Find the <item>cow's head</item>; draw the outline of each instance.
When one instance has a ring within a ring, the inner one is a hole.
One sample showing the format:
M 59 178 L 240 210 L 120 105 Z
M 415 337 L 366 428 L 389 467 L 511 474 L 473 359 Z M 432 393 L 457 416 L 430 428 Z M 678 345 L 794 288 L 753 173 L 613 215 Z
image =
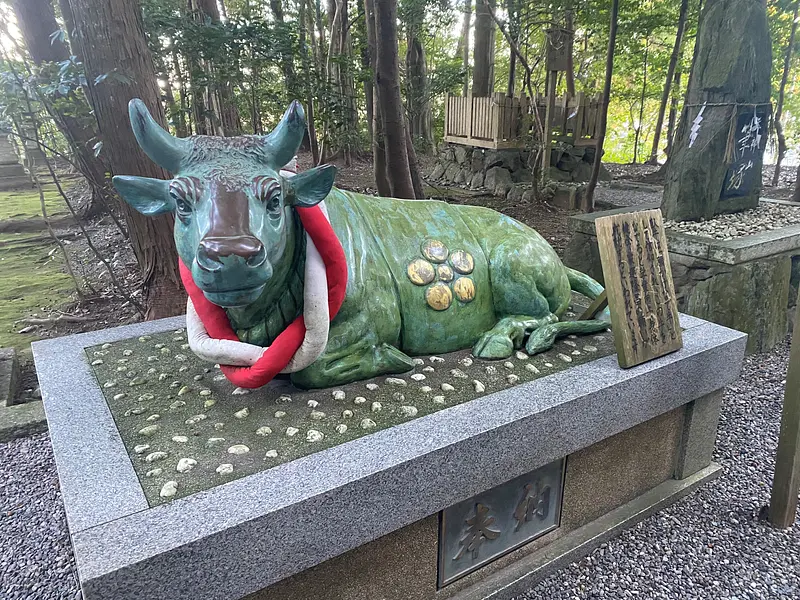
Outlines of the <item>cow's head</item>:
M 211 302 L 224 307 L 247 306 L 262 294 L 276 267 L 284 257 L 293 220 L 291 212 L 295 206 L 306 207 L 316 205 L 326 197 L 333 184 L 335 168 L 328 165 L 309 170 L 290 178 L 283 178 L 278 171 L 296 155 L 305 131 L 304 111 L 297 101 L 293 102 L 276 128 L 267 136 L 214 137 L 206 136 L 175 138 L 156 123 L 141 100 L 133 99 L 128 108 L 133 130 L 139 145 L 153 161 L 175 175 L 170 181 L 131 176 L 115 176 L 112 183 L 127 203 L 146 216 L 172 212 L 176 215 L 174 235 L 180 258 L 191 270 L 195 282 Z

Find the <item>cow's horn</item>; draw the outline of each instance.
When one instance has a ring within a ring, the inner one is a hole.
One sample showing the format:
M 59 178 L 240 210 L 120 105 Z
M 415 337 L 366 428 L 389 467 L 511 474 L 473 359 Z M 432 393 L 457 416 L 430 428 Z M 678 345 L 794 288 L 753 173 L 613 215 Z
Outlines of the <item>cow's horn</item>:
M 264 144 L 270 163 L 277 168 L 284 166 L 295 156 L 303 140 L 306 124 L 304 110 L 298 101 L 294 100 L 288 108 L 280 122 L 272 132 L 264 137 Z
M 133 132 L 142 150 L 156 163 L 172 173 L 178 172 L 183 158 L 188 153 L 187 140 L 174 137 L 155 122 L 143 101 L 135 97 L 129 103 L 129 115 Z

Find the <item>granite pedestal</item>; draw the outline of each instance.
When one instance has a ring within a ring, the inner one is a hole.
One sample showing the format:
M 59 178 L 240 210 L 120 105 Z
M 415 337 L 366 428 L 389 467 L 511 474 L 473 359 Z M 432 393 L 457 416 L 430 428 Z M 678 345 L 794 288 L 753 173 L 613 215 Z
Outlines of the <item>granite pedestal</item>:
M 681 497 L 719 472 L 711 461 L 722 388 L 738 376 L 747 338 L 742 333 L 682 315 L 684 349 L 627 371 L 619 368 L 605 336 L 564 339 L 555 350 L 542 356 L 490 364 L 461 354 L 453 358 L 463 367 L 450 370 L 448 360 L 423 357 L 416 372 L 427 378 L 404 376 L 405 385 L 380 378 L 372 392 L 362 382 L 333 391 L 327 400 L 275 390 L 270 408 L 258 413 L 264 397 L 248 396 L 251 411 L 238 410 L 243 395 L 224 392 L 213 369 L 193 375 L 191 367 L 166 376 L 170 406 L 154 419 L 150 409 L 159 399 L 140 380 L 139 371 L 161 379 L 159 356 L 182 342 L 182 319 L 176 318 L 33 343 L 33 348 L 82 588 L 85 600 L 212 599 L 289 600 L 402 600 L 510 598 L 548 572 L 580 556 L 623 528 Z M 232 467 L 192 482 L 192 473 L 204 474 L 206 444 L 196 445 L 197 459 L 187 474 L 184 448 L 210 436 L 227 438 L 211 466 L 223 461 Z M 286 434 L 271 419 L 297 418 L 287 406 L 300 403 L 317 413 L 301 426 L 326 432 L 323 439 L 299 429 L 297 446 L 286 445 Z M 416 388 L 433 382 L 445 364 L 455 390 L 426 405 Z M 254 463 L 236 462 L 256 452 L 256 438 L 248 438 L 248 455 L 234 441 L 256 427 L 279 451 L 263 453 L 267 440 Z M 170 410 L 187 410 L 196 402 L 208 417 L 189 416 L 184 432 L 166 431 Z M 179 484 L 175 495 L 154 493 L 149 479 L 169 476 Z M 341 409 L 350 426 L 337 443 L 327 418 Z M 138 355 L 131 338 L 148 348 L 145 372 L 127 362 Z M 354 394 L 387 392 L 382 409 Z M 362 428 L 354 411 L 369 411 L 372 425 Z M 137 431 L 124 424 L 128 418 L 150 423 Z M 142 472 L 148 456 L 155 476 Z M 395 425 L 383 415 L 404 415 Z M 480 371 L 484 390 L 471 380 Z M 114 403 L 126 401 L 131 408 L 123 412 Z

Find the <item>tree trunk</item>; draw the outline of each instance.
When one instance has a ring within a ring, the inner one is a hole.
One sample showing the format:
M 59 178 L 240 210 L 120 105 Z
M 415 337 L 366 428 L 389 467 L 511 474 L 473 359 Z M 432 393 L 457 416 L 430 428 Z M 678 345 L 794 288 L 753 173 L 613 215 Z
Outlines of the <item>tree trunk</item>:
M 413 24 L 406 22 L 407 36 L 406 71 L 407 89 L 406 104 L 410 119 L 411 137 L 423 142 L 425 148 L 433 148 L 433 136 L 431 124 L 431 114 L 425 51 L 416 31 L 422 27 L 422 22 Z
M 173 39 L 170 46 L 171 50 L 172 65 L 179 87 L 180 100 L 178 108 L 179 112 L 178 123 L 176 127 L 179 138 L 183 132 L 184 136 L 192 135 L 187 122 L 187 109 L 186 98 L 187 94 L 185 81 Z
M 792 201 L 796 202 L 800 202 L 800 166 L 799 164 L 796 173 L 796 177 L 795 188 L 793 194 Z
M 464 98 L 469 94 L 469 66 L 470 52 L 469 35 L 471 27 L 472 7 L 472 0 L 464 0 L 463 9 L 462 27 L 458 43 L 457 51 L 456 55 L 461 57 L 464 74 L 463 90 L 462 91 Z
M 670 87 L 676 70 L 676 66 L 680 57 L 682 47 L 682 43 L 688 9 L 688 0 L 681 0 L 676 36 L 666 75 L 665 82 L 655 128 L 653 143 L 650 156 L 647 162 L 654 165 L 658 163 L 659 146 L 661 137 L 661 132 L 666 111 L 667 103 L 670 97 Z
M 213 64 L 201 64 L 201 68 L 206 71 L 207 78 L 212 82 L 212 86 L 204 89 L 205 86 L 198 85 L 199 90 L 195 91 L 195 85 L 192 86 L 196 103 L 198 95 L 204 92 L 208 95 L 197 107 L 198 128 L 201 121 L 205 121 L 204 129 L 202 133 L 229 136 L 236 136 L 242 134 L 241 120 L 234 96 L 233 87 L 228 78 L 219 75 Z M 213 24 L 219 23 L 221 19 L 216 0 L 189 0 L 188 5 L 190 12 L 194 13 L 202 23 L 207 19 Z
M 406 124 L 406 148 L 408 156 L 408 165 L 411 176 L 414 193 L 415 198 L 424 198 L 423 180 L 420 174 L 419 166 L 411 136 L 408 121 Z
M 160 178 L 165 178 L 168 174 L 149 159 L 139 147 L 127 118 L 128 102 L 135 97 L 141 98 L 157 121 L 163 126 L 165 122 L 163 108 L 160 102 L 152 57 L 146 42 L 139 3 L 128 0 L 70 0 L 83 53 L 86 77 L 89 83 L 90 99 L 104 144 L 104 149 L 113 173 Z M 123 203 L 132 246 L 141 270 L 148 318 L 153 319 L 182 313 L 185 308 L 185 294 L 181 286 L 178 270 L 178 259 L 173 239 L 173 216 L 146 217 Z M 97 77 L 113 71 L 125 74 L 125 79 L 108 77 L 98 84 L 93 83 Z
M 374 177 L 377 191 L 380 196 L 389 197 L 392 193 L 386 166 L 386 153 L 383 133 L 381 107 L 378 87 L 374 82 L 377 78 L 377 68 L 376 25 L 373 0 L 364 0 L 366 25 L 367 51 L 369 55 L 370 69 L 373 79 L 373 109 L 372 122 L 370 123 L 372 143 Z
M 75 27 L 74 16 L 68 0 L 58 0 L 59 8 L 66 30 L 67 38 L 72 54 L 76 56 L 79 62 L 83 62 L 82 54 L 80 51 L 79 45 L 75 39 Z
M 381 0 L 374 3 L 376 43 L 376 85 L 379 91 L 380 107 L 386 155 L 386 169 L 393 198 L 415 198 L 414 190 L 406 144 L 406 129 L 400 90 L 398 56 L 397 21 L 397 0 Z
M 93 214 L 99 211 L 101 203 L 108 205 L 114 198 L 107 185 L 105 175 L 106 169 L 101 160 L 94 154 L 93 147 L 97 140 L 97 134 L 90 116 L 91 109 L 85 99 L 81 90 L 75 90 L 64 96 L 58 96 L 58 103 L 47 103 L 57 126 L 68 142 L 74 154 L 76 164 L 92 189 L 93 201 L 85 214 Z M 46 64 L 61 62 L 69 59 L 70 52 L 65 43 L 58 39 L 51 39 L 51 35 L 59 29 L 51 0 L 13 0 L 13 7 L 19 29 L 32 60 L 37 66 L 47 68 Z
M 314 74 L 311 68 L 311 59 L 309 52 L 307 40 L 309 32 L 313 38 L 313 19 L 308 8 L 306 0 L 301 0 L 299 8 L 299 37 L 302 65 L 306 82 L 306 102 L 307 124 L 309 143 L 310 148 L 314 165 L 319 164 L 319 149 L 315 126 L 314 117 L 315 113 L 314 106 L 313 88 Z
M 672 150 L 672 146 L 674 141 L 675 123 L 676 125 L 678 103 L 680 94 L 681 70 L 677 69 L 674 76 L 674 80 L 672 86 L 672 90 L 667 129 L 667 137 L 665 149 L 665 153 L 667 156 L 667 163 Z
M 517 0 L 506 0 L 506 5 L 508 28 L 508 33 L 512 40 L 515 46 L 518 45 L 520 32 L 519 13 L 519 8 Z M 512 98 L 515 94 L 517 59 L 515 48 L 510 45 L 509 52 L 509 72 L 507 86 L 507 96 Z
M 567 57 L 566 83 L 567 93 L 571 99 L 575 97 L 574 52 L 574 13 L 572 9 L 572 2 L 569 0 L 565 16 L 565 27 L 570 33 L 570 39 Z
M 594 200 L 593 196 L 598 180 L 602 161 L 603 147 L 606 133 L 609 101 L 610 97 L 614 63 L 614 59 L 618 22 L 619 0 L 612 0 L 608 47 L 606 61 L 605 77 L 603 95 L 603 105 L 600 111 L 597 133 L 598 138 L 591 176 L 585 192 L 582 209 L 586 212 L 594 212 Z
M 494 0 L 476 0 L 473 66 L 472 95 L 476 97 L 485 97 L 489 95 L 491 90 L 492 68 L 494 45 L 494 23 L 489 6 L 494 7 Z
M 649 51 L 649 37 L 646 41 L 646 45 L 643 60 L 643 83 L 640 98 L 640 107 L 637 127 L 635 129 L 635 137 L 633 163 L 635 165 L 638 161 L 638 149 L 643 127 L 643 120 L 644 106 L 646 98 L 648 57 Z
M 776 132 L 778 140 L 778 151 L 776 163 L 772 181 L 772 186 L 778 186 L 782 161 L 786 151 L 786 141 L 781 120 L 785 94 L 785 90 L 789 74 L 794 47 L 797 27 L 798 15 L 798 11 L 800 8 L 800 0 L 796 0 L 794 5 L 793 18 L 789 40 L 787 44 L 779 93 L 774 119 Z
M 335 123 L 329 123 L 327 128 L 334 133 L 334 138 L 337 146 L 336 150 L 342 153 L 347 167 L 351 164 L 352 151 L 356 148 L 357 128 L 358 122 L 355 101 L 355 90 L 354 81 L 349 68 L 352 51 L 349 31 L 348 0 L 328 0 L 328 16 L 330 27 L 330 41 L 326 69 L 329 83 L 338 97 L 332 108 Z
M 296 87 L 296 77 L 294 69 L 292 48 L 290 44 L 283 44 L 283 47 L 279 48 L 281 69 L 284 79 L 285 90 L 291 97 Z M 275 36 L 281 40 L 285 40 L 289 39 L 289 34 L 284 21 L 284 14 L 281 0 L 270 0 L 270 6 L 276 23 L 278 27 L 282 28 L 283 35 Z
M 744 105 L 767 107 L 770 99 L 771 43 L 765 4 L 760 0 L 709 0 L 704 9 L 687 97 L 670 158 L 662 204 L 665 218 L 678 221 L 708 219 L 722 212 L 733 212 L 757 206 L 761 185 L 763 156 L 759 150 L 747 168 L 748 187 L 735 195 L 722 195 L 731 158 L 731 132 Z M 767 123 L 760 123 L 762 140 L 767 133 Z

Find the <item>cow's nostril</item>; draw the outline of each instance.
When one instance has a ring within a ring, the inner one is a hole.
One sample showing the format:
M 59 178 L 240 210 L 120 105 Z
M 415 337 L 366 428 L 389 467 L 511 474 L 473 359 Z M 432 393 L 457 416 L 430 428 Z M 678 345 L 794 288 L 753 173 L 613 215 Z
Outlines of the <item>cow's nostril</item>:
M 258 247 L 255 253 L 251 254 L 247 259 L 247 265 L 254 268 L 263 265 L 266 260 L 267 256 L 266 251 L 263 245 L 259 241 Z
M 216 251 L 209 253 L 208 249 L 201 242 L 196 253 L 196 261 L 199 267 L 203 270 L 211 272 L 217 271 L 221 269 L 223 265 L 218 259 Z

